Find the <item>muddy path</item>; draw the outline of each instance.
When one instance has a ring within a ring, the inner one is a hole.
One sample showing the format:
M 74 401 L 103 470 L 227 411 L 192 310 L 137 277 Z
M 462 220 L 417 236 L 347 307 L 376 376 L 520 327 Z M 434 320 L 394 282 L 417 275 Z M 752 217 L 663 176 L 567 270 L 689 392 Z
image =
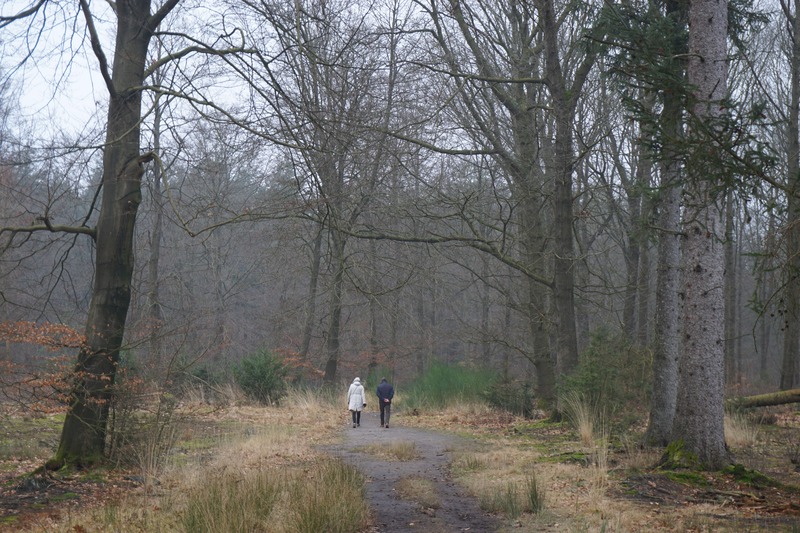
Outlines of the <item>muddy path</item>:
M 411 531 L 428 533 L 483 532 L 494 532 L 501 526 L 498 520 L 481 509 L 478 502 L 452 480 L 447 468 L 454 452 L 469 450 L 474 444 L 467 440 L 451 435 L 393 424 L 389 429 L 381 428 L 377 413 L 363 413 L 361 427 L 345 429 L 343 443 L 327 449 L 359 469 L 367 479 L 366 494 L 374 515 L 373 533 L 407 533 Z M 408 478 L 420 478 L 430 481 L 437 492 L 439 503 L 438 508 L 428 508 L 409 499 L 402 498 L 397 490 L 398 482 Z M 390 460 L 370 452 L 370 446 L 414 442 L 418 458 L 406 461 Z

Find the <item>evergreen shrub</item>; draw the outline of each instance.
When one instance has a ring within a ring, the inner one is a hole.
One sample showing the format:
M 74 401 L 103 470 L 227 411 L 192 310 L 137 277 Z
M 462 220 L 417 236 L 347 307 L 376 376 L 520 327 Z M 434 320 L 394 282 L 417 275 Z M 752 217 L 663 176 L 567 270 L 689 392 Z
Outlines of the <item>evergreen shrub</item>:
M 602 412 L 609 413 L 629 412 L 633 414 L 649 404 L 652 366 L 652 355 L 646 350 L 632 346 L 623 333 L 604 328 L 600 328 L 592 333 L 589 345 L 581 355 L 578 368 L 562 382 L 561 391 L 562 397 L 572 392 L 579 393 Z
M 530 383 L 524 382 L 518 382 L 511 380 L 494 380 L 485 391 L 484 396 L 488 404 L 496 408 L 504 410 L 514 414 L 529 418 L 533 417 L 534 403 L 534 397 L 532 388 Z
M 404 398 L 404 407 L 413 409 L 436 408 L 442 408 L 459 403 L 467 403 L 472 402 L 485 403 L 485 392 L 496 379 L 494 372 L 484 369 L 459 365 L 449 365 L 441 363 L 433 363 L 423 375 L 409 387 L 408 393 Z
M 287 393 L 286 377 L 288 370 L 280 359 L 267 350 L 262 350 L 243 359 L 234 369 L 234 377 L 237 383 L 247 397 L 266 405 L 277 404 Z

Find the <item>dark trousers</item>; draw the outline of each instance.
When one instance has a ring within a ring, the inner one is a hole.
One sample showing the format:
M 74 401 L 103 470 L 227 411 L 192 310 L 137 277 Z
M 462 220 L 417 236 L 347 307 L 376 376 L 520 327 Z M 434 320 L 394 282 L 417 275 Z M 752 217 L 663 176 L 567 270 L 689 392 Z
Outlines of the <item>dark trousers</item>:
M 352 420 L 354 424 L 360 425 L 360 421 L 361 411 L 357 411 L 353 410 L 352 412 L 351 410 L 352 416 Z
M 388 425 L 390 417 L 391 411 L 391 402 L 380 402 L 380 412 L 381 426 Z

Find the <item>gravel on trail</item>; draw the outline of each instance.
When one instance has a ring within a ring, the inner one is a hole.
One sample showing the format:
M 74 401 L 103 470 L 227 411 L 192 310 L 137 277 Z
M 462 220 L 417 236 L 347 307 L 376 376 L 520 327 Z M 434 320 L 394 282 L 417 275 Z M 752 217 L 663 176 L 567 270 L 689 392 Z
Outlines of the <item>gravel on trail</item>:
M 374 518 L 371 533 L 448 533 L 463 532 L 480 533 L 497 531 L 500 525 L 497 519 L 481 509 L 478 502 L 452 480 L 447 468 L 453 452 L 468 449 L 471 443 L 467 440 L 452 435 L 426 430 L 393 425 L 388 428 L 382 428 L 377 414 L 364 412 L 362 416 L 360 428 L 352 428 L 349 424 L 344 433 L 343 443 L 326 449 L 358 469 L 367 478 L 366 493 Z M 431 481 L 437 492 L 440 505 L 436 508 L 425 508 L 420 504 L 400 497 L 396 488 L 398 482 L 405 478 L 421 478 Z M 372 446 L 413 442 L 418 458 L 405 461 L 393 460 L 371 453 L 367 448 Z

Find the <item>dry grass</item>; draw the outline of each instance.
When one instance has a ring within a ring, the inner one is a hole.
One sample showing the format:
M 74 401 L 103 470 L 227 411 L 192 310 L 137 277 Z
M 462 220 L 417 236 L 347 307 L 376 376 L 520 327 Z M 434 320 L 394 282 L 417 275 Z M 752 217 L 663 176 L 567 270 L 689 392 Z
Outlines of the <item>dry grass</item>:
M 725 439 L 727 444 L 733 448 L 740 448 L 750 446 L 757 444 L 759 431 L 758 426 L 741 413 L 725 414 L 724 425 Z
M 400 480 L 395 486 L 396 491 L 401 498 L 412 501 L 425 508 L 430 508 L 437 509 L 441 507 L 441 503 L 434 483 L 430 480 L 419 477 L 408 477 Z
M 565 394 L 561 399 L 564 413 L 578 433 L 582 444 L 585 446 L 592 446 L 597 437 L 596 433 L 599 429 L 603 433 L 604 420 L 595 403 L 591 402 L 584 394 L 574 391 Z
M 44 516 L 26 530 L 35 532 L 120 531 L 172 532 L 179 531 L 262 531 L 270 533 L 290 533 L 294 531 L 339 531 L 336 525 L 317 526 L 321 523 L 351 524 L 341 531 L 365 529 L 368 513 L 361 491 L 351 477 L 355 472 L 322 455 L 315 447 L 333 442 L 341 430 L 341 406 L 323 397 L 314 399 L 306 393 L 291 410 L 238 405 L 203 411 L 195 424 L 181 426 L 175 453 L 168 458 L 156 484 L 147 491 L 140 489 L 126 492 L 117 500 L 99 506 L 71 509 L 62 517 Z M 322 509 L 335 513 L 347 512 L 347 517 L 321 513 Z M 356 493 L 348 493 L 343 485 L 356 487 Z M 336 502 L 326 501 L 326 496 L 335 495 Z M 270 516 L 269 524 L 264 522 L 264 516 Z M 353 527 L 351 518 L 360 523 Z
M 598 447 L 596 460 L 601 464 L 588 466 L 576 464 L 554 463 L 543 460 L 547 457 L 532 447 L 519 446 L 501 440 L 493 443 L 498 447 L 491 452 L 475 454 L 493 466 L 490 471 L 485 470 L 472 472 L 457 471 L 459 481 L 467 486 L 487 510 L 500 513 L 508 519 L 508 528 L 503 532 L 530 533 L 542 531 L 582 532 L 587 531 L 626 532 L 645 531 L 684 531 L 682 524 L 699 520 L 707 509 L 682 508 L 670 509 L 667 514 L 657 507 L 643 506 L 609 495 L 612 480 L 609 470 L 603 467 L 603 448 Z M 531 478 L 535 479 L 536 501 L 542 502 L 536 513 L 534 505 L 524 502 L 533 492 L 529 484 Z M 720 505 L 715 507 L 715 512 L 719 512 L 724 508 Z
M 456 455 L 452 465 L 454 470 L 464 473 L 473 472 L 477 472 L 486 469 L 488 465 L 485 459 L 474 453 L 462 453 Z
M 28 532 L 121 531 L 168 532 L 194 530 L 215 531 L 214 526 L 206 524 L 198 529 L 182 521 L 193 507 L 199 520 L 211 520 L 241 506 L 224 504 L 233 500 L 256 510 L 249 516 L 228 517 L 227 523 L 242 519 L 233 530 L 287 533 L 294 531 L 328 531 L 317 520 L 342 520 L 342 516 L 324 517 L 314 511 L 320 507 L 341 511 L 341 502 L 324 501 L 324 494 L 300 492 L 300 485 L 319 485 L 354 475 L 352 471 L 333 472 L 331 481 L 315 479 L 328 465 L 315 446 L 334 442 L 342 428 L 342 406 L 336 400 L 299 392 L 285 403 L 292 409 L 231 405 L 223 409 L 196 410 L 196 424 L 179 430 L 177 447 L 148 493 L 140 488 L 104 505 L 80 509 L 65 504 L 63 518 L 42 517 Z M 505 419 L 484 406 L 462 404 L 446 410 L 414 416 L 399 411 L 400 427 L 415 425 L 471 434 L 482 442 L 481 448 L 453 452 L 452 472 L 457 481 L 469 489 L 483 504 L 507 517 L 505 533 L 609 531 L 675 531 L 754 530 L 738 509 L 726 502 L 668 507 L 634 501 L 620 495 L 626 490 L 619 481 L 633 470 L 644 470 L 654 466 L 660 451 L 640 448 L 636 436 L 610 440 L 604 424 L 593 423 L 590 444 L 584 444 L 584 437 L 558 424 Z M 402 497 L 435 509 L 435 486 L 423 480 L 412 477 L 396 487 Z M 384 446 L 395 459 L 417 454 L 413 443 L 396 441 Z M 364 503 L 361 494 L 347 497 L 348 501 Z M 263 494 L 262 500 L 250 503 L 249 494 Z M 269 525 L 254 522 L 270 515 Z M 219 495 L 212 500 L 203 500 L 211 491 Z M 569 455 L 587 460 L 565 462 Z M 215 508 L 211 517 L 202 515 Z M 248 496 L 236 491 L 244 487 Z M 347 513 L 358 517 L 360 510 Z
M 419 455 L 416 449 L 415 443 L 410 441 L 391 441 L 393 442 L 378 444 L 372 444 L 358 448 L 360 450 L 370 454 L 390 460 L 403 461 L 409 461 L 417 459 Z
M 467 432 L 481 438 L 485 451 L 454 452 L 452 471 L 458 482 L 466 487 L 485 507 L 506 517 L 503 533 L 532 533 L 542 531 L 584 532 L 593 531 L 619 532 L 658 531 L 712 531 L 720 529 L 720 524 L 736 524 L 737 510 L 724 502 L 668 507 L 638 502 L 619 495 L 626 489 L 618 483 L 627 473 L 651 469 L 662 455 L 660 450 L 641 447 L 639 434 L 612 441 L 605 423 L 592 423 L 591 438 L 567 431 L 558 424 L 540 424 L 542 429 L 532 433 L 530 438 L 512 428 L 531 426 L 531 422 L 518 419 L 509 423 L 500 431 L 494 426 L 491 431 L 451 421 L 462 420 L 464 410 L 443 411 L 420 417 L 404 417 L 403 425 L 435 426 L 434 421 L 444 428 L 463 434 Z M 534 472 L 537 489 L 546 505 L 537 513 L 531 512 L 523 501 L 531 492 L 525 484 Z M 587 461 L 553 462 L 562 456 L 586 457 Z M 752 524 L 745 521 L 743 529 L 752 530 Z M 620 440 L 619 453 L 611 443 Z

